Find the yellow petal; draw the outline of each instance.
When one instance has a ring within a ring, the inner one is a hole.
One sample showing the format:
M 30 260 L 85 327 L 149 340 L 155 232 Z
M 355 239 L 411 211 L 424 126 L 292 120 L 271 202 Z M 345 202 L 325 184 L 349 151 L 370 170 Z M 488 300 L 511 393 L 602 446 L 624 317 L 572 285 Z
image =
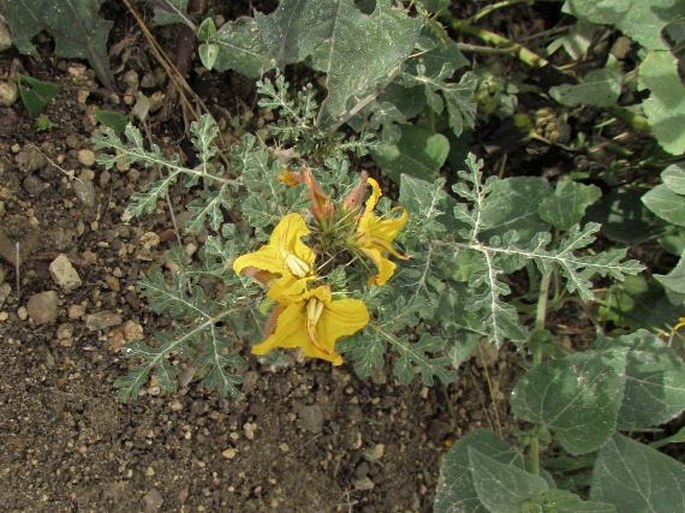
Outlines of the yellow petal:
M 281 312 L 276 321 L 276 327 L 274 332 L 262 342 L 253 346 L 251 350 L 253 354 L 263 355 L 276 348 L 291 348 L 303 346 L 309 343 L 309 337 L 304 328 L 306 320 L 305 317 L 305 302 L 301 302 L 290 304 Z
M 284 274 L 288 272 L 300 278 L 312 273 L 315 256 L 314 252 L 302 242 L 301 238 L 309 234 L 310 232 L 303 217 L 296 213 L 290 213 L 282 218 L 274 229 L 267 244 L 263 246 L 256 251 L 239 257 L 233 262 L 233 270 L 239 275 L 246 267 L 251 267 L 277 274 Z
M 369 314 L 365 305 L 361 300 L 345 298 L 347 299 L 334 300 L 323 309 L 316 327 L 316 337 L 319 345 L 337 355 L 335 348 L 335 344 L 339 338 L 352 335 L 367 325 L 369 321 Z M 342 363 L 342 357 L 340 357 L 340 363 Z
M 393 275 L 397 265 L 382 254 L 381 250 L 376 247 L 364 248 L 360 248 L 372 261 L 375 265 L 378 271 L 377 275 L 369 279 L 369 283 L 374 283 L 379 286 L 385 284 L 390 278 Z

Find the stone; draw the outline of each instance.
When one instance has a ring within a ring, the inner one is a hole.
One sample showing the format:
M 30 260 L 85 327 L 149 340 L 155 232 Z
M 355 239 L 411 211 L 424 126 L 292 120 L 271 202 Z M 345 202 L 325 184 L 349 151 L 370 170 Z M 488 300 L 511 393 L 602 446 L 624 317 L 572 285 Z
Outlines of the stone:
M 65 291 L 71 291 L 81 286 L 82 282 L 78 273 L 66 255 L 60 254 L 52 261 L 49 267 L 50 274 L 57 285 Z
M 143 339 L 144 331 L 143 326 L 135 321 L 129 320 L 124 324 L 123 329 L 123 333 L 126 341 L 129 342 Z
M 362 491 L 368 491 L 374 488 L 375 484 L 368 476 L 366 476 L 357 479 L 353 479 L 351 483 L 355 490 Z
M 9 296 L 11 292 L 11 286 L 7 283 L 3 283 L 0 287 L 0 307 L 4 304 L 6 300 Z
M 243 428 L 244 434 L 246 439 L 250 440 L 254 440 L 257 427 L 256 423 L 244 423 Z
M 76 305 L 71 305 L 68 310 L 68 315 L 70 319 L 78 319 L 84 316 L 86 311 L 85 307 L 81 304 L 74 304 Z
M 323 422 L 323 413 L 319 405 L 307 405 L 299 407 L 298 415 L 299 425 L 301 429 L 308 431 L 314 434 L 318 434 L 322 432 Z
M 153 489 L 143 496 L 144 513 L 154 513 L 158 511 L 162 506 L 164 502 L 163 497 L 159 491 L 155 489 Z
M 17 101 L 18 97 L 18 89 L 16 83 L 13 81 L 0 81 L 0 106 L 6 107 L 10 107 Z
M 39 324 L 45 324 L 53 321 L 56 319 L 58 312 L 58 296 L 56 291 L 51 290 L 39 293 L 38 293 L 31 296 L 28 300 L 26 307 L 28 315 L 33 321 Z
M 92 331 L 101 330 L 119 325 L 123 322 L 122 315 L 119 313 L 111 311 L 102 311 L 87 316 L 86 321 L 86 327 Z
M 58 326 L 56 334 L 59 344 L 64 347 L 71 347 L 73 340 L 73 326 L 69 323 L 63 323 Z
M 96 193 L 94 183 L 90 181 L 75 180 L 72 187 L 77 197 L 86 207 L 93 208 L 96 203 Z
M 84 166 L 88 167 L 92 167 L 96 162 L 96 158 L 95 154 L 92 150 L 85 148 L 87 149 L 82 149 L 78 151 L 78 162 Z
M 28 145 L 15 156 L 15 162 L 20 170 L 26 173 L 32 173 L 40 170 L 47 165 L 47 160 L 45 156 L 38 147 Z
M 228 448 L 222 452 L 222 456 L 227 460 L 231 460 L 235 458 L 237 454 L 237 449 L 233 448 Z

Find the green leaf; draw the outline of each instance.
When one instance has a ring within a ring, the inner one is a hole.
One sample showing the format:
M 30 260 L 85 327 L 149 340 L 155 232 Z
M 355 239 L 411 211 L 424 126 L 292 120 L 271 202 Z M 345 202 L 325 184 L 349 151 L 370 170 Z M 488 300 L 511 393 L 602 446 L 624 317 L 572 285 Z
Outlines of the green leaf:
M 610 504 L 599 502 L 593 502 L 583 501 L 579 496 L 564 490 L 556 489 L 550 489 L 545 492 L 532 503 L 542 509 L 522 509 L 520 513 L 535 512 L 545 513 L 547 511 L 555 513 L 616 513 L 616 508 Z
M 685 511 L 685 465 L 645 445 L 619 434 L 615 435 L 600 451 L 595 464 L 590 496 L 594 500 L 614 504 L 619 513 L 660 513 Z
M 564 449 L 574 455 L 587 453 L 599 449 L 614 433 L 623 395 L 623 381 L 621 377 L 626 365 L 625 354 L 619 351 L 607 352 L 586 351 L 573 354 L 565 358 L 544 363 L 533 368 L 517 382 L 511 396 L 511 407 L 516 417 L 544 426 L 556 435 Z
M 161 26 L 179 23 L 185 23 L 188 15 L 187 11 L 189 0 L 163 0 L 162 4 L 169 4 L 162 7 L 157 4 L 154 8 L 153 24 Z
M 664 150 L 674 155 L 679 155 L 685 153 L 685 131 L 682 127 L 685 123 L 685 87 L 679 78 L 677 60 L 669 51 L 653 51 L 648 53 L 640 65 L 638 71 L 638 85 L 640 89 L 650 89 L 650 96 L 642 102 L 642 106 L 654 135 Z
M 666 290 L 679 294 L 685 294 L 685 252 L 683 252 L 675 268 L 669 273 L 665 275 L 654 274 L 655 279 L 660 283 L 661 283 Z
M 33 37 L 43 30 L 47 31 L 55 38 L 55 54 L 61 57 L 87 59 L 101 81 L 107 88 L 114 88 L 109 66 L 106 42 L 113 22 L 101 18 L 99 12 L 104 0 L 76 0 L 66 2 L 62 0 L 11 0 L 4 3 L 3 14 L 12 32 L 12 42 L 21 52 L 36 56 L 37 52 L 31 41 Z
M 285 65 L 303 61 L 324 41 L 330 36 L 334 19 L 337 0 L 281 0 L 276 10 L 267 15 L 256 13 L 255 20 L 265 46 L 275 60 L 278 67 L 282 70 Z
M 99 109 L 95 111 L 95 117 L 98 122 L 111 129 L 119 136 L 123 135 L 126 127 L 129 123 L 129 119 L 126 115 L 116 111 Z
M 601 190 L 596 186 L 580 184 L 571 180 L 559 180 L 557 184 L 553 195 L 547 196 L 541 203 L 539 207 L 538 212 L 541 218 L 556 227 L 563 230 L 568 230 L 575 224 L 579 223 L 584 217 L 586 209 L 601 197 Z
M 523 470 L 523 458 L 505 442 L 490 431 L 484 430 L 478 430 L 457 441 L 447 454 L 443 458 L 439 479 L 435 494 L 434 513 L 453 513 L 457 512 L 472 513 L 488 513 L 489 511 L 481 502 L 478 496 L 470 469 L 471 465 L 468 449 L 472 448 L 502 464 Z
M 252 78 L 259 78 L 267 71 L 276 67 L 276 62 L 263 40 L 256 21 L 252 18 L 243 17 L 226 23 L 219 29 L 215 38 L 209 37 L 202 43 L 217 45 L 218 51 L 212 69 L 219 71 L 225 71 L 231 69 Z M 211 55 L 209 50 L 202 52 L 207 56 Z
M 59 87 L 56 83 L 41 81 L 25 74 L 17 73 L 18 89 L 24 105 L 32 116 L 38 116 L 44 110 L 47 105 L 59 92 Z
M 491 513 L 519 513 L 522 505 L 530 499 L 548 490 L 549 486 L 543 478 L 529 473 L 510 464 L 501 463 L 495 459 L 483 454 L 473 447 L 468 447 L 468 454 L 472 479 L 479 501 Z
M 656 335 L 645 330 L 641 330 L 634 333 L 616 338 L 606 338 L 600 335 L 591 349 L 609 351 L 620 351 L 625 354 L 626 364 L 624 376 L 623 398 L 617 421 L 619 430 L 640 430 L 654 427 L 669 421 L 685 410 L 685 365 L 679 356 L 664 342 Z
M 641 195 L 639 191 L 614 188 L 588 210 L 588 219 L 601 224 L 603 234 L 611 240 L 627 244 L 638 244 L 654 238 L 663 232 L 663 222 L 651 213 L 641 200 Z
M 682 14 L 682 5 L 679 0 L 652 0 L 648 1 L 614 0 L 597 2 L 596 0 L 566 0 L 562 10 L 577 17 L 583 17 L 594 23 L 610 25 L 614 25 L 627 36 L 633 39 L 648 49 L 665 49 L 665 43 L 660 37 L 660 32 L 667 23 Z
M 676 443 L 685 443 L 685 426 L 683 426 L 678 432 L 671 436 L 656 441 L 649 444 L 652 448 L 656 449 L 663 446 Z
M 551 96 L 558 102 L 567 106 L 575 106 L 582 105 L 586 106 L 607 107 L 616 104 L 621 91 L 621 73 L 616 58 L 610 58 L 605 68 L 591 71 L 583 78 L 579 84 L 567 84 L 551 87 L 549 91 Z
M 669 166 L 660 174 L 663 182 L 669 189 L 677 194 L 685 195 L 685 166 L 681 163 L 677 163 Z M 685 197 L 683 197 L 684 201 Z
M 373 155 L 383 171 L 386 174 L 396 182 L 399 182 L 400 176 L 404 174 L 429 181 L 433 180 L 439 176 L 439 171 L 445 162 L 450 150 L 449 142 L 445 136 L 417 126 L 407 125 L 401 127 L 401 137 L 397 144 L 387 145 L 381 145 L 374 150 Z
M 369 15 L 362 13 L 355 5 L 353 0 L 338 0 L 332 19 L 333 27 L 328 50 L 323 63 L 323 68 L 326 72 L 328 94 L 322 105 L 319 120 L 322 127 L 330 126 L 348 113 L 348 100 L 352 98 L 363 103 L 371 99 L 368 95 L 381 83 L 398 72 L 402 63 L 407 59 L 415 46 L 422 26 L 422 21 L 418 18 L 408 18 L 403 9 L 394 7 L 391 0 L 377 0 L 375 10 Z
M 646 207 L 659 217 L 673 224 L 680 226 L 685 226 L 685 197 L 674 192 L 665 185 L 661 184 L 655 187 L 642 196 L 642 201 Z
M 481 213 L 481 226 L 484 241 L 496 235 L 500 236 L 510 231 L 516 231 L 520 242 L 530 240 L 536 233 L 548 230 L 548 224 L 539 217 L 538 207 L 551 192 L 549 185 L 544 178 L 534 177 L 514 177 L 493 181 L 490 193 L 483 203 Z
M 423 384 L 427 386 L 433 386 L 436 377 L 446 384 L 453 382 L 456 376 L 455 372 L 450 368 L 452 361 L 448 356 L 441 356 L 444 352 L 445 341 L 437 336 L 427 334 L 423 334 L 418 342 L 413 343 L 403 340 L 406 350 L 400 352 L 400 358 L 395 362 L 394 373 L 401 383 L 407 384 L 412 381 L 415 373 L 419 373 Z

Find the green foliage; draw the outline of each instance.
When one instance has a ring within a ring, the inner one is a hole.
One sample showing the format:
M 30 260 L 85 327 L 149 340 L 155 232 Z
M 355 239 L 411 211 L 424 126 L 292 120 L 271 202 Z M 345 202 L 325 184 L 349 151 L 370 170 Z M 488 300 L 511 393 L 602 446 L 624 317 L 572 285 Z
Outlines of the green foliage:
M 678 56 L 671 52 L 672 46 L 669 42 L 677 32 L 672 23 L 684 14 L 681 0 L 652 0 L 648 2 L 634 2 L 630 0 L 615 0 L 600 3 L 589 0 L 566 0 L 563 10 L 581 19 L 597 24 L 613 25 L 644 48 L 638 68 L 638 88 L 649 92 L 649 97 L 644 100 L 641 105 L 653 134 L 665 151 L 677 155 L 685 153 L 685 137 L 682 130 L 682 124 L 685 117 L 685 86 L 678 76 Z M 565 104 L 572 105 L 580 103 L 585 105 L 608 106 L 613 103 L 611 99 L 617 99 L 620 86 L 615 69 L 610 69 L 609 62 L 606 69 L 592 71 L 578 86 L 559 86 L 551 90 L 552 97 Z
M 50 101 L 59 94 L 59 86 L 55 83 L 38 80 L 25 74 L 17 73 L 17 82 L 20 95 L 22 102 L 31 115 L 35 117 L 40 115 L 44 110 Z
M 101 18 L 99 11 L 104 0 L 77 0 L 66 2 L 59 0 L 26 0 L 22 1 L 4 0 L 0 5 L 0 12 L 5 18 L 12 32 L 12 41 L 21 52 L 30 55 L 38 55 L 31 39 L 44 29 L 55 38 L 55 52 L 58 56 L 87 59 L 101 81 L 106 86 L 111 88 L 113 84 L 109 67 L 106 43 L 113 22 Z

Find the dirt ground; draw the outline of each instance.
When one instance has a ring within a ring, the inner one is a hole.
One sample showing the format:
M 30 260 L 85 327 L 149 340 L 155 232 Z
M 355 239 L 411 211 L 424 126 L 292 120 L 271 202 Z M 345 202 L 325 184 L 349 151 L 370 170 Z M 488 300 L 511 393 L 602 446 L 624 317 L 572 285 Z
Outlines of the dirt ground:
M 137 169 L 105 171 L 93 162 L 90 143 L 96 106 L 129 112 L 124 92 L 114 97 L 103 92 L 82 63 L 45 57 L 41 60 L 21 59 L 29 75 L 58 82 L 62 91 L 46 112 L 56 126 L 48 132 L 38 132 L 20 102 L 0 109 L 0 511 L 14 512 L 304 512 L 430 512 L 441 457 L 454 439 L 482 426 L 510 432 L 505 403 L 515 368 L 509 361 L 486 350 L 462 368 L 457 384 L 445 387 L 397 386 L 392 376 L 380 374 L 361 382 L 347 366 L 335 369 L 322 362 L 296 362 L 277 368 L 261 365 L 251 356 L 242 397 L 228 402 L 190 381 L 175 397 L 162 394 L 153 379 L 138 400 L 128 404 L 118 403 L 112 383 L 131 365 L 118 351 L 124 342 L 149 335 L 166 322 L 150 312 L 135 290 L 136 280 L 154 263 L 165 263 L 165 252 L 177 244 L 168 213 L 124 223 L 121 218 L 129 197 L 151 178 L 152 171 Z M 48 269 L 59 255 L 67 255 L 81 282 L 61 286 Z M 167 151 L 180 151 L 182 128 L 171 134 L 168 123 L 150 129 Z M 172 207 L 180 213 L 187 200 L 183 189 L 171 194 Z M 11 51 L 0 54 L 0 72 L 8 72 L 16 55 Z M 165 90 L 163 85 L 152 82 L 145 95 Z M 127 87 L 122 70 L 117 74 L 122 91 Z M 198 242 L 187 238 L 184 245 Z

